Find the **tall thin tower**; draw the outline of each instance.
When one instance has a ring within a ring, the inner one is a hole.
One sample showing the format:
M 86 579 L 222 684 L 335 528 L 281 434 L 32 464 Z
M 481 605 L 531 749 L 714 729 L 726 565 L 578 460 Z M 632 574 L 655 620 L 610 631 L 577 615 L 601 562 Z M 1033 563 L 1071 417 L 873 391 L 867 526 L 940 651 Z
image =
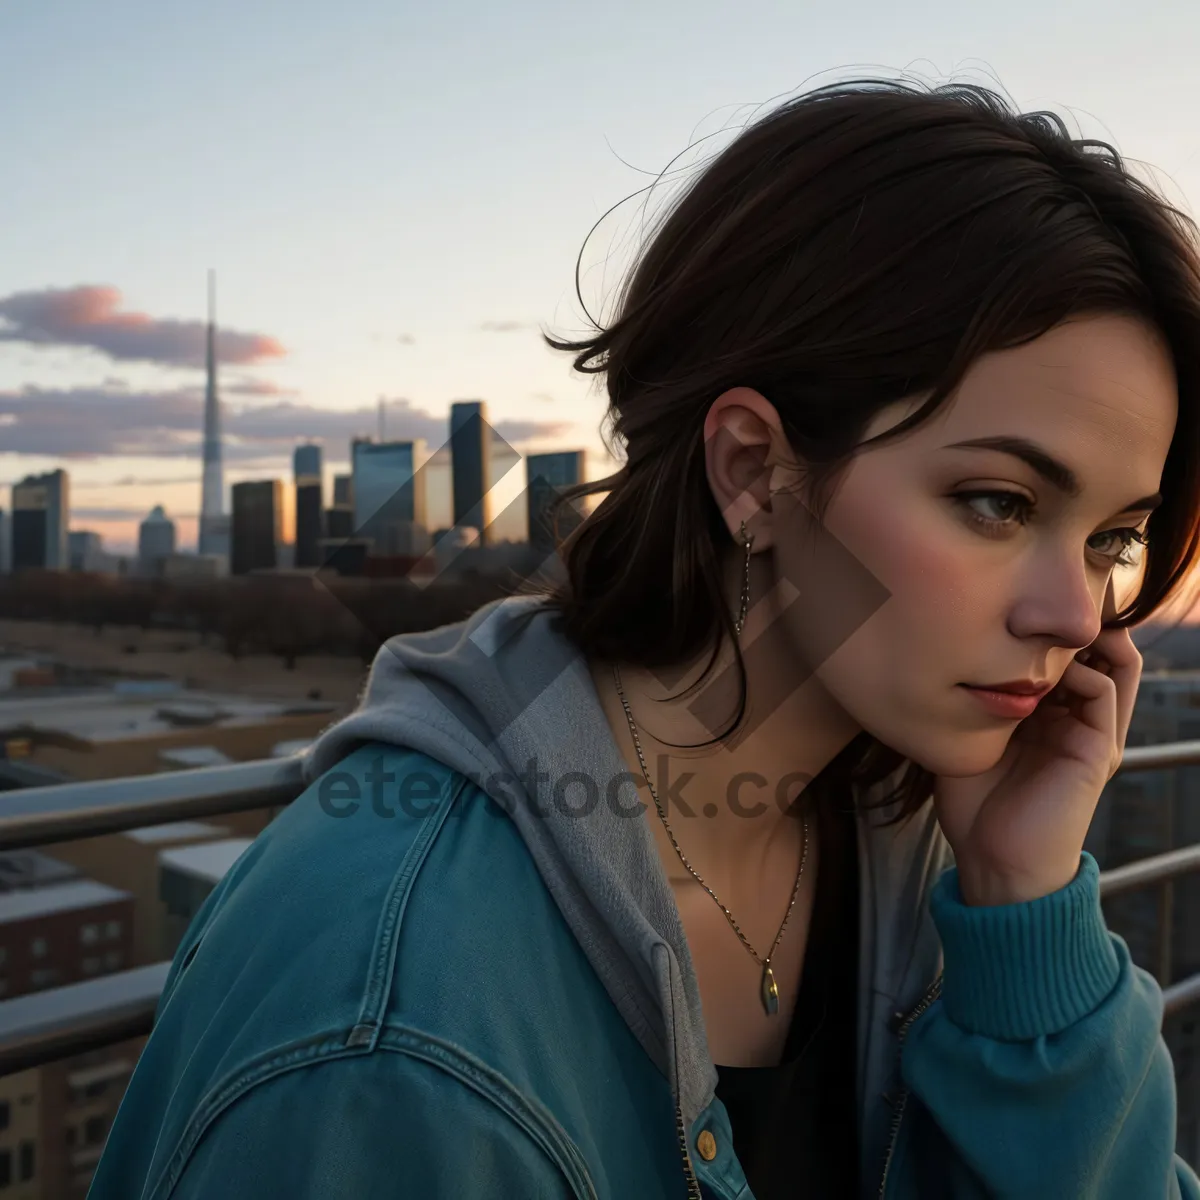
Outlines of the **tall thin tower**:
M 210 269 L 208 278 L 207 381 L 204 411 L 203 469 L 198 548 L 200 554 L 228 554 L 228 522 L 224 510 L 224 488 L 217 373 L 215 300 L 215 273 Z

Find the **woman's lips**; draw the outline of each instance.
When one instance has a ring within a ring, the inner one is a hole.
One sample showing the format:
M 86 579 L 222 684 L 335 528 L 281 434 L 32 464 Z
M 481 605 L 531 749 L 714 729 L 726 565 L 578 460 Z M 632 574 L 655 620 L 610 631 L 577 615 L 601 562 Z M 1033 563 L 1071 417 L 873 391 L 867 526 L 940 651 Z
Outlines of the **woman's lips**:
M 1045 693 L 1021 694 L 975 687 L 960 683 L 961 688 L 976 699 L 986 711 L 1002 719 L 1019 720 L 1027 718 L 1034 712 Z

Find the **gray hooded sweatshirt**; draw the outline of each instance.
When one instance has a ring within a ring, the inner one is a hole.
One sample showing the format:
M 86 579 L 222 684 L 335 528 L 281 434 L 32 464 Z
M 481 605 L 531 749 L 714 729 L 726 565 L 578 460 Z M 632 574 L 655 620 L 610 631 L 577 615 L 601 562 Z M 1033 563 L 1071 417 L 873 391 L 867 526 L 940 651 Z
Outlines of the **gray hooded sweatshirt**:
M 629 768 L 614 741 L 583 656 L 553 625 L 552 615 L 537 597 L 514 597 L 485 606 L 463 623 L 392 639 L 378 651 L 357 709 L 325 731 L 305 756 L 305 778 L 312 782 L 363 743 L 381 742 L 420 751 L 463 774 L 506 806 L 553 898 L 628 1026 L 672 1085 L 687 1129 L 714 1098 L 718 1074 L 709 1054 L 697 981 L 675 900 L 646 821 L 622 818 L 619 804 L 596 803 L 586 819 L 560 813 L 541 790 L 540 782 L 561 781 L 563 787 L 624 787 L 625 805 L 635 799 Z M 941 944 L 929 913 L 928 892 L 953 859 L 928 804 L 910 821 L 884 827 L 888 811 L 862 811 L 879 791 L 859 795 L 858 848 L 861 881 L 857 1007 L 857 1087 L 862 1196 L 873 1195 L 885 1157 L 899 1084 L 899 1017 L 917 1004 L 941 970 Z M 523 788 L 513 803 L 516 780 Z

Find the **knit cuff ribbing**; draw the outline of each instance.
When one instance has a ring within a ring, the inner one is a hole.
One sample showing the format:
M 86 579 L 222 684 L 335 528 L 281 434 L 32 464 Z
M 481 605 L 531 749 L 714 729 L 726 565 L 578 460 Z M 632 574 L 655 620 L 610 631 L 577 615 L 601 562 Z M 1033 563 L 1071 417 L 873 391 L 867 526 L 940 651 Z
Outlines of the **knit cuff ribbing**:
M 963 902 L 956 868 L 949 869 L 937 882 L 931 896 L 931 913 L 941 938 L 944 953 L 943 1008 L 950 1020 L 964 1031 L 1003 1041 L 1024 1041 L 1061 1032 L 1095 1010 L 1118 982 L 1119 962 L 1100 907 L 1098 865 L 1086 851 L 1074 881 L 1058 891 L 1029 902 L 991 907 L 970 907 Z

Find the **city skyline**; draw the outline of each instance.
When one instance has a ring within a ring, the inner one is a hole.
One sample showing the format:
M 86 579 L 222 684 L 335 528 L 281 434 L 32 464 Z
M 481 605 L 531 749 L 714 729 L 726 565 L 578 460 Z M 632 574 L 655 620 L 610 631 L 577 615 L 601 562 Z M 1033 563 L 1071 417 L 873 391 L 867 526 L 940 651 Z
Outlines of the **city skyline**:
M 482 398 L 500 435 L 523 454 L 584 447 L 592 478 L 609 467 L 598 432 L 604 406 L 594 384 L 540 342 L 540 328 L 570 337 L 607 312 L 637 240 L 691 171 L 763 108 L 814 84 L 862 74 L 999 83 L 1023 109 L 1054 108 L 1077 128 L 1152 166 L 1170 196 L 1193 214 L 1200 191 L 1200 135 L 1190 118 L 1200 94 L 1190 48 L 1200 33 L 1200 13 L 1151 0 L 1131 25 L 1114 2 L 1045 6 L 1018 0 L 1001 11 L 967 11 L 947 0 L 896 8 L 871 0 L 854 11 L 812 12 L 774 3 L 737 15 L 714 1 L 647 11 L 627 0 L 606 8 L 606 23 L 636 31 L 618 56 L 593 36 L 594 13 L 528 4 L 500 12 L 483 6 L 415 13 L 364 0 L 335 15 L 308 0 L 289 6 L 287 21 L 225 1 L 171 15 L 144 0 L 111 12 L 73 0 L 53 11 L 27 6 L 0 13 L 0 97 L 23 116 L 7 175 L 5 228 L 0 229 L 0 485 L 62 466 L 72 474 L 73 527 L 98 530 L 115 551 L 134 549 L 139 521 L 158 503 L 178 522 L 180 546 L 195 545 L 199 502 L 206 270 L 220 279 L 225 491 L 238 481 L 287 476 L 293 445 L 312 438 L 324 445 L 326 490 L 347 465 L 350 439 L 376 430 L 379 397 L 388 397 L 388 435 L 442 444 L 452 403 Z M 450 513 L 449 474 L 442 499 L 431 472 L 430 511 Z M 672 171 L 648 198 L 642 191 L 667 167 Z

